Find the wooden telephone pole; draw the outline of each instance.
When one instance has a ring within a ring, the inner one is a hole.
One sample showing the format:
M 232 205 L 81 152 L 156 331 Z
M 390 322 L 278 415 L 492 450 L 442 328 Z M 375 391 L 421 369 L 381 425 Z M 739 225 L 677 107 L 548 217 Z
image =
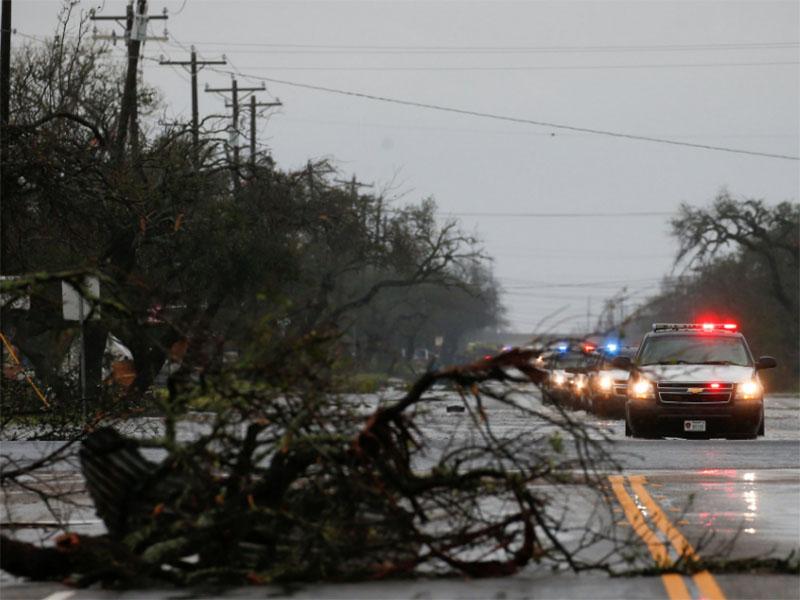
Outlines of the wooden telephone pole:
M 232 108 L 232 113 L 231 144 L 233 152 L 233 178 L 234 186 L 238 188 L 239 182 L 238 172 L 239 162 L 239 108 L 239 92 L 249 92 L 264 91 L 266 88 L 264 84 L 259 87 L 240 87 L 236 79 L 232 77 L 230 88 L 212 88 L 207 85 L 205 89 L 206 92 L 223 93 L 231 93 L 231 103 L 225 105 Z
M 2 26 L 0 33 L 0 126 L 2 130 L 0 134 L 0 160 L 4 168 L 0 174 L 0 200 L 5 199 L 7 190 L 7 183 L 6 168 L 9 150 L 7 128 L 10 124 L 10 59 L 12 24 L 11 16 L 12 4 L 11 0 L 2 0 L 2 15 L 0 19 Z
M 138 144 L 138 121 L 137 86 L 138 62 L 142 44 L 148 39 L 166 39 L 166 35 L 160 38 L 147 38 L 147 26 L 150 19 L 164 20 L 168 18 L 166 10 L 160 15 L 147 16 L 147 0 L 136 0 L 136 6 L 132 0 L 127 5 L 126 16 L 96 15 L 93 10 L 89 18 L 94 21 L 114 21 L 121 23 L 124 19 L 125 37 L 128 49 L 128 63 L 114 148 L 114 155 L 117 160 L 121 160 L 123 155 L 130 125 L 135 152 Z M 111 36 L 95 35 L 95 39 L 111 39 L 115 44 L 117 37 L 114 31 Z
M 275 102 L 264 102 L 260 103 L 256 101 L 255 95 L 250 95 L 250 162 L 251 172 L 255 173 L 256 159 L 256 126 L 257 108 L 266 108 L 283 106 L 280 100 L 276 98 Z
M 180 61 L 166 60 L 162 57 L 159 63 L 161 65 L 167 65 L 188 67 L 191 77 L 192 122 L 192 130 L 193 148 L 195 165 L 199 165 L 199 117 L 198 94 L 197 79 L 198 71 L 203 67 L 209 65 L 226 65 L 227 62 L 224 54 L 221 60 L 197 60 L 197 54 L 194 46 L 191 46 L 190 59 L 187 61 Z

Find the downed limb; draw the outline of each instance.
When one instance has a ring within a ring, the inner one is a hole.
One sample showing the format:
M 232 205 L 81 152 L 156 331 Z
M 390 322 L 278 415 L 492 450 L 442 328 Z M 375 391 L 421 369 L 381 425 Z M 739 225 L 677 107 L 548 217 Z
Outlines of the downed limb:
M 532 366 L 531 353 L 515 350 L 476 363 L 425 373 L 400 397 L 364 417 L 342 393 L 320 391 L 319 379 L 303 384 L 307 362 L 296 353 L 283 365 L 285 386 L 266 374 L 220 377 L 204 393 L 213 393 L 231 408 L 218 413 L 208 432 L 187 443 L 166 443 L 167 458 L 158 465 L 142 458 L 136 444 L 108 428 L 99 429 L 82 443 L 81 458 L 87 486 L 109 532 L 107 536 L 82 538 L 67 560 L 54 549 L 18 546 L 33 558 L 24 566 L 4 552 L 0 560 L 4 570 L 35 579 L 58 578 L 67 570 L 82 582 L 100 579 L 108 584 L 128 585 L 142 578 L 186 585 L 204 582 L 235 584 L 259 582 L 371 579 L 426 573 L 459 573 L 472 577 L 509 576 L 532 562 L 567 565 L 576 570 L 597 566 L 577 558 L 580 548 L 566 547 L 558 540 L 567 526 L 554 503 L 567 473 L 579 469 L 584 487 L 602 503 L 602 480 L 595 470 L 614 466 L 600 444 L 587 435 L 586 427 L 564 415 L 546 414 L 520 401 L 522 372 L 534 382 L 544 375 Z M 419 421 L 435 403 L 429 395 L 434 385 L 445 381 L 461 391 L 470 425 L 463 437 L 453 436 L 442 450 Z M 531 420 L 529 425 L 501 435 L 493 429 L 493 413 L 486 400 Z M 536 422 L 558 427 L 579 449 L 577 457 L 564 454 L 549 432 L 537 429 Z M 97 546 L 114 553 L 115 563 L 106 569 L 97 560 Z M 596 542 L 602 534 L 587 535 L 587 545 Z

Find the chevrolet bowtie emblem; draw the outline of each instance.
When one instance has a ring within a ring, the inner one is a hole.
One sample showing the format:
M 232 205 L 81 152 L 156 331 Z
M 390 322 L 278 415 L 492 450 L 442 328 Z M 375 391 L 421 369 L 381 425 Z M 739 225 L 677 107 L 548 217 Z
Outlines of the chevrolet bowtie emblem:
M 705 388 L 699 387 L 692 387 L 687 389 L 688 392 L 692 394 L 699 394 L 703 392 Z

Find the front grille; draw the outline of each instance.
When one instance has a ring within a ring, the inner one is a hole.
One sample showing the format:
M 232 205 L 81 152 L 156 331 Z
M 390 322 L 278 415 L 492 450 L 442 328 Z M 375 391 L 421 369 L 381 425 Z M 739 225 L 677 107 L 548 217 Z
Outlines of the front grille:
M 614 389 L 615 395 L 620 396 L 627 396 L 627 389 L 628 385 L 626 380 L 615 380 L 614 385 Z
M 730 401 L 733 390 L 733 384 L 729 383 L 719 383 L 717 387 L 712 388 L 710 383 L 687 383 L 659 382 L 657 387 L 660 400 L 665 403 L 689 403 L 693 404 L 718 403 L 726 403 Z

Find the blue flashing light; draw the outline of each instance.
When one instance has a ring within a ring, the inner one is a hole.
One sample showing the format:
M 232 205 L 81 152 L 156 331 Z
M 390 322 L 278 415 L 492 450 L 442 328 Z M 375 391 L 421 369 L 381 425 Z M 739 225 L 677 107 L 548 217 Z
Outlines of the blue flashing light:
M 606 350 L 610 353 L 616 353 L 618 350 L 618 344 L 614 342 L 611 342 L 606 344 Z
M 566 344 L 559 344 L 557 348 L 558 348 L 559 352 L 566 352 L 568 348 L 568 345 Z

